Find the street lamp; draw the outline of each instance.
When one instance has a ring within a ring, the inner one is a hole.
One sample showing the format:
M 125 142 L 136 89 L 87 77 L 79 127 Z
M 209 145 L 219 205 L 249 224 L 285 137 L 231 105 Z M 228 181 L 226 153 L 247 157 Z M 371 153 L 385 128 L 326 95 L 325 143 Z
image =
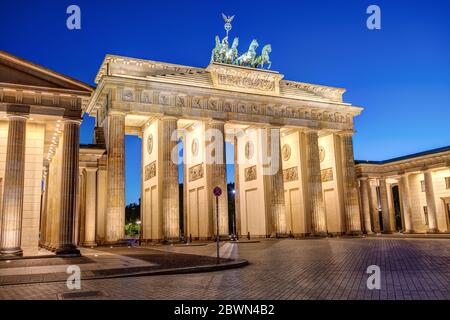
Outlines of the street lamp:
M 141 220 L 138 219 L 136 222 L 136 223 L 139 227 L 139 232 L 138 243 L 140 247 L 141 245 L 141 239 L 142 241 L 141 237 L 142 235 L 141 228 L 141 224 L 142 224 Z

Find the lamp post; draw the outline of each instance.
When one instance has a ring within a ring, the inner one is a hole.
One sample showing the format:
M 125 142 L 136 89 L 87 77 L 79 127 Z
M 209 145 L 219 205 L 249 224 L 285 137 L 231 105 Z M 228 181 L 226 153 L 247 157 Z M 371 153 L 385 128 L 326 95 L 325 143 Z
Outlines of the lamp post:
M 141 220 L 137 220 L 136 223 L 139 227 L 139 234 L 138 243 L 140 247 L 141 245 L 141 239 L 142 241 L 141 237 L 142 235 L 141 228 L 141 224 L 142 224 Z
M 220 241 L 219 222 L 219 198 L 222 194 L 222 192 L 221 188 L 217 186 L 217 187 L 214 188 L 213 192 L 216 198 L 216 234 L 217 260 L 217 264 L 220 264 Z

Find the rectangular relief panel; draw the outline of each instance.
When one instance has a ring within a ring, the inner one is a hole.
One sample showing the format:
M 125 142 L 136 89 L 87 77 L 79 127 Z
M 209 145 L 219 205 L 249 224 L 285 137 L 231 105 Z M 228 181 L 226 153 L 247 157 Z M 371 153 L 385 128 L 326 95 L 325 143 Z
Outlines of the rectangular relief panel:
M 189 182 L 192 182 L 200 179 L 203 178 L 204 174 L 204 171 L 203 164 L 199 164 L 189 168 Z
M 326 182 L 333 181 L 334 179 L 333 173 L 333 169 L 332 168 L 329 168 L 321 170 L 321 180 L 322 182 Z

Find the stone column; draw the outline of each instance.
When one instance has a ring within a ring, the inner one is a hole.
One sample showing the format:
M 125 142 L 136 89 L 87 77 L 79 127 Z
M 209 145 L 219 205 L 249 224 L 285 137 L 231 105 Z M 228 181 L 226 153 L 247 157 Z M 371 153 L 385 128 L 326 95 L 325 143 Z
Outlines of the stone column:
M 264 141 L 267 141 L 267 147 L 268 153 L 264 154 L 270 154 L 270 164 L 266 174 L 269 174 L 268 178 L 269 184 L 269 201 L 273 226 L 273 231 L 275 232 L 275 236 L 287 236 L 284 188 L 281 153 L 280 128 L 273 127 L 265 128 L 267 137 Z
M 401 200 L 403 209 L 404 222 L 405 224 L 404 229 L 404 233 L 413 233 L 414 231 L 413 225 L 412 222 L 412 214 L 410 200 L 409 181 L 408 177 L 410 176 L 407 174 L 402 174 L 400 178 L 399 184 Z
M 112 112 L 108 116 L 108 123 L 107 127 L 108 133 L 107 168 L 108 172 L 107 177 L 107 206 L 105 228 L 105 243 L 110 244 L 117 243 L 124 239 L 125 215 L 125 143 L 124 139 L 125 135 L 125 114 Z
M 307 150 L 307 167 L 306 171 L 307 183 L 307 191 L 309 206 L 308 204 L 311 216 L 311 234 L 315 236 L 327 236 L 326 216 L 323 197 L 320 164 L 320 159 L 318 141 L 318 134 L 315 130 L 306 132 Z
M 47 202 L 49 190 L 48 191 L 49 182 L 49 178 L 48 167 L 44 167 L 43 170 L 43 186 L 41 202 L 40 228 L 39 246 L 43 247 L 44 246 L 45 246 L 46 233 L 47 229 L 46 227 L 47 223 Z
M 46 213 L 45 230 L 45 237 L 43 243 L 43 247 L 49 250 L 52 246 L 52 233 L 53 211 L 53 204 L 54 198 L 53 200 L 54 192 L 54 180 L 55 170 L 53 165 L 49 161 L 48 170 L 48 194 L 53 196 L 47 196 L 46 209 Z
M 103 244 L 105 241 L 105 236 L 106 210 L 107 204 L 106 200 L 107 180 L 107 172 L 106 168 L 102 164 L 99 168 L 97 175 L 97 206 L 96 229 L 96 242 Z
M 370 187 L 368 179 L 365 177 L 360 179 L 360 185 L 361 195 L 363 214 L 365 232 L 368 234 L 372 234 L 371 218 L 370 201 L 369 191 Z
M 358 193 L 356 183 L 356 179 L 353 148 L 352 135 L 351 133 L 340 134 L 341 146 L 342 172 L 343 172 L 344 198 L 344 203 L 346 218 L 347 234 L 356 235 L 361 233 L 361 222 L 358 199 Z
M 388 189 L 387 185 L 386 180 L 383 176 L 381 179 L 380 177 L 380 189 L 381 201 L 382 211 L 383 229 L 383 233 L 393 233 L 394 231 L 394 222 L 392 218 L 391 220 L 391 214 L 389 208 L 388 197 L 389 197 L 388 193 Z
M 208 154 L 207 157 L 211 157 L 211 159 L 207 159 L 211 164 L 211 188 L 213 189 L 218 185 L 222 190 L 222 194 L 219 198 L 219 233 L 220 237 L 229 237 L 228 202 L 227 181 L 226 172 L 225 138 L 224 122 L 214 120 L 209 123 L 208 129 L 213 131 L 209 134 L 211 141 L 208 150 L 211 150 L 211 155 Z M 213 197 L 213 215 L 214 227 L 216 224 L 216 199 Z M 212 190 L 208 190 L 208 196 L 213 196 L 212 192 Z
M 70 120 L 65 120 L 63 136 L 61 187 L 60 218 L 59 239 L 56 250 L 56 255 L 80 255 L 79 251 L 76 247 L 75 243 L 74 230 L 77 202 L 76 202 L 79 167 L 79 137 L 80 121 Z
M 428 228 L 427 232 L 430 233 L 434 233 L 438 232 L 437 221 L 436 211 L 436 207 L 434 195 L 434 190 L 433 185 L 432 174 L 431 170 L 427 170 L 422 174 L 424 174 L 424 178 L 426 198 L 427 205 L 428 221 Z
M 162 138 L 161 140 L 162 152 L 162 205 L 163 227 L 164 241 L 179 241 L 180 237 L 179 204 L 178 164 L 173 162 L 172 155 L 173 150 L 177 147 L 177 143 L 176 139 L 172 139 L 172 135 L 176 133 L 177 129 L 177 118 L 169 117 L 164 117 L 161 119 L 162 131 Z
M 240 205 L 240 199 L 239 166 L 239 159 L 238 154 L 239 150 L 238 145 L 238 138 L 236 135 L 234 138 L 234 166 L 235 188 L 235 224 L 236 234 L 238 237 L 241 231 L 241 226 Z
M 370 190 L 369 194 L 370 198 L 370 208 L 372 220 L 372 226 L 373 230 L 376 234 L 381 232 L 379 220 L 378 201 L 378 196 L 377 191 L 376 180 L 372 179 L 369 182 Z
M 84 246 L 97 246 L 95 239 L 96 233 L 96 188 L 97 190 L 96 182 L 97 168 L 90 168 L 88 167 L 84 169 L 86 173 L 85 198 L 85 215 L 84 242 Z
M 185 132 L 183 135 L 183 229 L 184 239 L 189 242 L 189 234 L 188 219 L 187 221 L 188 215 L 188 175 L 187 154 L 188 150 L 187 141 L 187 135 Z
M 77 213 L 75 221 L 75 244 L 79 245 L 83 245 L 85 237 L 85 220 L 86 208 L 85 204 L 86 200 L 86 176 L 84 172 L 84 168 L 80 168 L 79 171 L 78 189 L 77 190 L 78 194 L 77 199 Z
M 9 115 L 8 118 L 9 122 L 6 155 L 2 215 L 0 246 L 0 253 L 3 257 L 16 256 L 22 256 L 23 252 L 21 248 L 22 220 L 23 208 L 24 184 L 25 158 L 26 126 L 27 119 L 25 116 Z

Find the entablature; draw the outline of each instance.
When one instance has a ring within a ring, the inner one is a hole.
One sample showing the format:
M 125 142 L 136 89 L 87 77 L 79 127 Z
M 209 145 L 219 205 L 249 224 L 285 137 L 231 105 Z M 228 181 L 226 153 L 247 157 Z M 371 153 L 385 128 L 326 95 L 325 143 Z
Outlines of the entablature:
M 239 92 L 231 92 L 215 89 L 193 87 L 177 84 L 158 83 L 140 79 L 131 79 L 118 77 L 104 76 L 92 98 L 88 107 L 89 114 L 98 118 L 98 123 L 102 122 L 108 112 L 112 110 L 122 111 L 128 113 L 152 113 L 191 118 L 207 117 L 221 119 L 225 121 L 238 121 L 260 123 L 267 123 L 336 130 L 353 130 L 353 117 L 360 114 L 362 108 L 346 104 L 303 100 Z
M 382 177 L 399 176 L 403 174 L 419 173 L 429 169 L 432 170 L 437 170 L 443 168 L 449 168 L 450 160 L 450 151 L 446 151 L 441 153 L 407 159 L 399 161 L 386 163 L 382 164 L 358 162 L 356 165 L 357 178 L 366 177 Z

